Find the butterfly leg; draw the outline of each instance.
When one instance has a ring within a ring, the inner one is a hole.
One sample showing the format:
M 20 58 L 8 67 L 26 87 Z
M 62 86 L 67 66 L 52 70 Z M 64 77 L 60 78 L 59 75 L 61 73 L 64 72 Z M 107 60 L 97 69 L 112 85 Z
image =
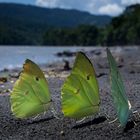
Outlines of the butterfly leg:
M 76 121 L 76 123 L 80 123 L 84 121 L 86 118 L 85 116 L 84 118 L 83 118 L 80 120 Z
M 121 123 L 120 125 L 119 123 L 118 128 L 121 127 Z
M 109 121 L 110 120 L 110 116 L 108 114 L 104 113 L 105 114 L 105 118 Z
M 136 115 L 133 115 L 134 118 L 134 120 L 138 120 L 138 118 L 140 118 L 140 115 L 139 112 L 137 110 L 132 112 L 133 114 L 136 114 Z M 137 123 L 135 121 L 133 121 L 134 122 L 134 124 L 136 127 Z M 136 116 L 136 115 L 138 115 Z
M 109 124 L 111 124 L 117 121 L 118 119 L 119 118 L 115 118 L 115 119 L 109 122 Z
M 51 111 L 55 118 L 61 120 L 60 116 L 59 118 L 57 111 L 56 113 L 56 110 L 54 106 L 54 103 L 52 101 L 51 106 Z M 63 119 L 63 118 L 62 117 L 62 119 Z
M 45 116 L 46 115 L 46 111 L 42 114 Z
M 98 115 L 101 116 L 105 116 L 106 120 L 110 121 L 108 120 L 110 120 L 110 116 L 105 113 L 100 113 L 99 111 Z
M 33 120 L 37 120 L 35 119 L 39 118 L 40 114 L 36 115 L 34 118 L 33 116 Z
M 133 121 L 135 126 L 138 124 L 134 121 Z
M 140 119 L 140 114 L 137 110 L 132 112 L 134 113 L 132 114 L 137 114 Z
M 54 108 L 51 108 L 51 112 L 52 112 L 55 118 L 60 119 L 58 116 L 57 112 L 56 111 Z

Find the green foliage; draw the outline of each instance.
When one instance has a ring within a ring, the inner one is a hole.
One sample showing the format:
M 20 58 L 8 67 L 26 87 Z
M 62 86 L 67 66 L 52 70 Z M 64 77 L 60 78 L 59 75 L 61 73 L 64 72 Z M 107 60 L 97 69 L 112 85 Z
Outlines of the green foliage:
M 88 46 L 93 45 L 100 45 L 104 46 L 105 45 L 109 46 L 120 45 L 139 45 L 140 43 L 140 5 L 134 5 L 127 8 L 126 9 L 123 14 L 117 17 L 113 18 L 110 24 L 105 27 L 99 27 L 101 28 L 91 25 L 83 25 L 76 27 L 78 28 L 66 29 L 55 29 L 51 30 L 51 29 L 44 35 L 43 44 L 48 45 L 83 45 Z
M 34 7 L 36 6 L 30 6 L 14 4 L 0 4 L 0 44 L 8 44 L 19 45 L 17 44 L 24 45 L 26 44 L 31 45 L 41 45 L 39 44 L 46 45 L 82 45 L 89 46 L 100 45 L 104 46 L 125 45 L 140 45 L 140 4 L 134 5 L 127 7 L 123 14 L 117 17 L 112 18 L 112 22 L 110 17 L 106 16 L 98 16 L 92 15 L 86 12 L 82 12 L 75 10 L 53 9 Z M 106 25 L 109 21 L 111 24 Z M 101 26 L 105 24 L 106 26 Z
M 91 45 L 95 45 L 97 44 L 98 36 L 99 32 L 97 27 L 92 25 L 81 25 L 76 28 L 67 28 L 52 29 L 48 30 L 44 36 L 43 45 L 87 45 L 85 46 Z
M 138 4 L 136 5 L 134 5 L 127 7 L 123 14 L 118 17 L 113 18 L 110 24 L 106 29 L 106 35 L 105 33 L 106 39 L 104 40 L 104 44 L 109 45 L 139 45 L 140 43 L 140 15 L 140 5 Z

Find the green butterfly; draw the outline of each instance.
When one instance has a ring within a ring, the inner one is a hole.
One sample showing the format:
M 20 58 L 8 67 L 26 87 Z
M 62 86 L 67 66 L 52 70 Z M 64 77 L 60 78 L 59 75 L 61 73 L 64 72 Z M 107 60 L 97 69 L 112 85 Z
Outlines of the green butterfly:
M 71 73 L 67 78 L 65 82 L 62 87 L 61 91 L 62 107 L 62 111 L 65 117 L 66 116 L 72 118 L 79 119 L 83 118 L 87 116 L 92 115 L 98 112 L 99 110 L 100 101 L 99 96 L 99 90 L 98 83 L 96 78 L 94 69 L 92 64 L 88 58 L 86 57 L 84 53 L 80 52 L 78 52 L 73 68 Z
M 111 53 L 108 48 L 107 51 L 107 56 L 110 68 L 110 72 L 111 80 L 110 78 L 111 84 L 111 89 L 112 95 L 117 111 L 118 118 L 120 122 L 121 126 L 125 126 L 129 117 L 129 115 L 131 112 L 131 105 L 126 95 L 125 89 L 121 76 L 117 67 L 117 66 L 116 62 Z
M 18 118 L 26 118 L 34 116 L 42 112 L 43 112 L 47 111 L 50 105 L 51 101 L 50 92 L 48 86 L 48 84 L 43 73 L 39 67 L 35 63 L 28 59 L 25 62 L 24 66 L 23 64 L 23 70 L 20 75 L 19 79 L 17 80 L 15 84 L 12 92 L 10 96 L 11 105 L 11 109 L 14 115 Z

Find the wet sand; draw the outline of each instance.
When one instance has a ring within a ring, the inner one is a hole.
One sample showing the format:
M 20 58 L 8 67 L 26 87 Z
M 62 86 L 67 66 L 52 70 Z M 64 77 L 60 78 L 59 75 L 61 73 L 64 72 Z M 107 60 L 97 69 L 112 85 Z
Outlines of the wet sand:
M 140 119 L 137 114 L 131 115 L 125 130 L 119 126 L 119 122 L 117 121 L 111 124 L 109 122 L 116 118 L 116 110 L 115 110 L 110 91 L 109 78 L 109 70 L 106 55 L 105 49 L 100 49 L 96 51 L 85 52 L 94 65 L 96 71 L 97 77 L 99 83 L 101 100 L 100 112 L 97 115 L 86 118 L 83 122 L 79 123 L 72 119 L 67 118 L 63 118 L 63 115 L 61 112 L 60 93 L 61 86 L 66 78 L 70 73 L 70 70 L 68 71 L 63 70 L 64 62 L 55 63 L 51 65 L 44 65 L 40 67 L 45 73 L 45 75 L 48 80 L 52 98 L 55 102 L 55 106 L 58 113 L 63 119 L 62 120 L 56 119 L 49 110 L 45 115 L 43 114 L 36 118 L 24 119 L 25 120 L 16 119 L 12 114 L 10 110 L 9 95 L 14 83 L 17 79 L 19 73 L 21 69 L 17 70 L 17 69 L 1 72 L 0 71 L 0 76 L 7 75 L 8 81 L 0 84 L 0 139 L 4 140 L 7 139 L 32 139 L 41 140 L 45 139 L 58 140 L 78 140 L 103 139 L 132 139 L 140 139 Z M 124 80 L 127 94 L 130 101 L 132 105 L 132 110 L 140 112 L 140 47 L 131 49 L 127 48 L 123 49 L 113 49 L 112 52 L 118 62 L 118 66 Z M 70 67 L 72 67 L 73 61 L 70 62 Z M 109 117 L 109 121 L 106 117 L 106 113 Z M 135 121 L 136 125 L 132 122 Z

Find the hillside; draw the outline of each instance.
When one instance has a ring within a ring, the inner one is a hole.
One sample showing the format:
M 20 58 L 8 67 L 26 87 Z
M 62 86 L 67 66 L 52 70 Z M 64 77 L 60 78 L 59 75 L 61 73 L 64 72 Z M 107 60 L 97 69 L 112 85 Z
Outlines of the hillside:
M 102 26 L 108 24 L 112 18 L 108 16 L 100 16 L 92 15 L 87 12 L 84 12 L 76 10 L 68 10 L 55 8 L 53 9 L 36 7 L 36 6 L 17 4 L 13 4 L 9 3 L 9 4 L 5 3 L 1 3 L 0 6 L 0 44 L 32 44 L 40 44 L 42 37 L 43 34 L 48 28 L 53 27 L 75 27 L 81 24 L 85 24 Z
M 103 28 L 100 28 L 93 25 L 82 25 L 75 28 L 69 29 L 54 29 L 48 30 L 44 36 L 43 44 L 46 45 L 70 45 L 89 46 L 101 45 L 104 46 L 114 46 L 119 45 L 123 46 L 130 45 L 140 45 L 140 4 L 136 4 L 138 5 L 132 5 L 126 8 L 126 10 L 120 16 L 112 18 L 112 21 L 108 25 Z
M 113 18 L 110 24 L 106 29 L 105 40 L 106 44 L 111 45 L 140 45 L 140 4 L 135 4 L 137 5 L 132 5 L 126 8 L 126 9 L 123 14 L 117 17 Z

